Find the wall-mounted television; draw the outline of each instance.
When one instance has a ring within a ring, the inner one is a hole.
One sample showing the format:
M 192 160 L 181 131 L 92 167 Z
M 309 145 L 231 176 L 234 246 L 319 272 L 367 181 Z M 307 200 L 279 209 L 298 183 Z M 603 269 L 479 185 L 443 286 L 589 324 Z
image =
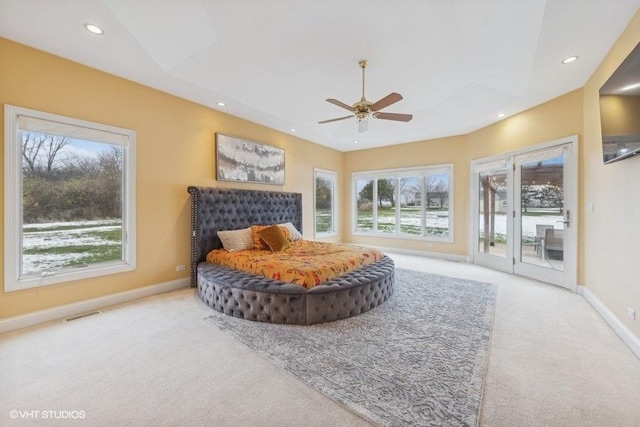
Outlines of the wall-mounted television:
M 640 154 L 640 45 L 639 43 L 599 90 L 600 102 L 600 114 L 602 134 L 603 160 L 605 164 L 611 163 Z

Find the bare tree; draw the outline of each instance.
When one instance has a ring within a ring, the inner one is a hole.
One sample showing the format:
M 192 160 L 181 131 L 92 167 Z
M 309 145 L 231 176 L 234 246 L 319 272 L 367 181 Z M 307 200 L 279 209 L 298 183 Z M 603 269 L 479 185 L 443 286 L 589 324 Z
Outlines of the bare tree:
M 420 182 L 419 178 L 413 177 L 408 178 L 402 178 L 398 180 L 398 185 L 401 205 L 414 206 L 418 203 L 419 205 L 420 193 Z
M 118 146 L 111 146 L 109 150 L 103 151 L 99 154 L 98 161 L 101 170 L 108 174 L 120 174 L 122 170 L 123 160 L 123 152 L 122 147 Z
M 54 169 L 56 158 L 60 152 L 69 143 L 68 138 L 34 132 L 23 132 L 22 148 L 23 166 L 25 174 L 38 175 L 50 175 Z
M 426 186 L 426 207 L 428 208 L 437 205 L 441 207 L 445 206 L 448 202 L 448 193 L 449 195 L 448 181 L 441 176 L 428 176 Z

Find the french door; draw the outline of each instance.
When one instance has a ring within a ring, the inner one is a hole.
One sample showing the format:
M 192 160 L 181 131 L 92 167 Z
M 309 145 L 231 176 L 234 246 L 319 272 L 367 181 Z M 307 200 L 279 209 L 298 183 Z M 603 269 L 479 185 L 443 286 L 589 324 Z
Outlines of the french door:
M 576 291 L 577 235 L 577 170 L 576 165 L 577 137 L 571 137 L 516 152 L 472 162 L 472 251 L 473 262 L 493 268 L 525 276 L 570 289 Z

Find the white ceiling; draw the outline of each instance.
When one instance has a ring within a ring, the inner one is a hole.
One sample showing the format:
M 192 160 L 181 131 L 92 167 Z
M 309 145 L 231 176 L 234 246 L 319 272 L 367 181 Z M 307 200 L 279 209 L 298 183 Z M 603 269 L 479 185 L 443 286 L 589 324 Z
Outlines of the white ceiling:
M 509 116 L 583 86 L 640 6 L 640 0 L 322 0 L 0 0 L 0 32 L 1 36 L 285 132 L 294 127 L 296 136 L 344 151 L 464 134 L 497 121 L 500 112 Z M 318 121 L 345 116 L 348 112 L 324 100 L 332 97 L 351 105 L 361 98 L 361 72 L 357 61 L 367 58 L 366 97 L 372 103 L 392 92 L 400 92 L 404 99 L 383 111 L 414 114 L 410 123 L 371 119 L 368 132 L 358 134 L 355 119 L 320 125 Z M 99 24 L 106 33 L 100 37 L 84 30 L 84 23 Z M 562 58 L 579 54 L 580 60 L 568 65 L 561 64 Z

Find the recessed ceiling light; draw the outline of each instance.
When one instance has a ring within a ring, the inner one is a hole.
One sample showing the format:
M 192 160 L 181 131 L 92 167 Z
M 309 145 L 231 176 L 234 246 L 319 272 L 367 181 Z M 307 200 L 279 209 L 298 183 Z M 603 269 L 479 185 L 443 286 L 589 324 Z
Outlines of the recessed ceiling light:
M 291 133 L 292 132 L 295 132 L 297 130 L 294 128 L 290 128 Z
M 569 57 L 568 57 L 563 60 L 562 61 L 563 64 L 568 64 L 576 61 L 579 57 L 577 56 L 571 56 Z
M 84 25 L 87 30 L 94 34 L 102 35 L 104 32 L 101 28 L 93 24 L 88 24 L 88 23 Z
M 507 115 L 504 113 L 500 113 L 496 116 L 499 118 L 503 118 Z
M 354 144 L 357 144 L 359 142 L 356 140 L 354 140 Z
M 222 107 L 226 106 L 226 103 L 222 102 L 217 102 L 217 105 Z

